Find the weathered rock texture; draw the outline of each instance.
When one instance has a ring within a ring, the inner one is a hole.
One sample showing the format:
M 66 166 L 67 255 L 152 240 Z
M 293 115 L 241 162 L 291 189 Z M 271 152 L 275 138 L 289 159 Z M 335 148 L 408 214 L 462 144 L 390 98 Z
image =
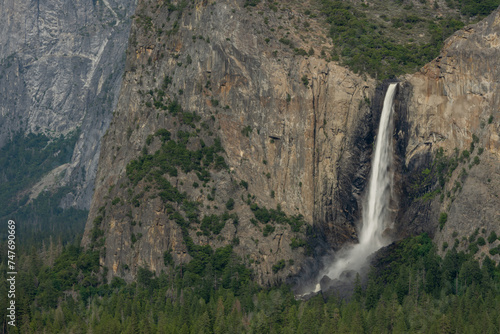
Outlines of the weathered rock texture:
M 62 205 L 89 208 L 97 166 L 101 138 L 110 122 L 111 112 L 116 104 L 125 62 L 125 55 L 130 25 L 130 15 L 135 11 L 135 0 L 71 1 L 61 0 L 51 1 L 5 0 L 0 2 L 0 84 L 0 148 L 17 132 L 44 132 L 51 138 L 80 128 L 81 134 L 76 146 L 71 163 L 64 168 L 67 172 L 62 184 L 74 183 L 78 186 Z
M 142 155 L 154 153 L 162 145 L 158 137 L 148 137 L 160 129 L 168 129 L 177 140 L 180 130 L 192 132 L 186 144 L 193 151 L 201 146 L 200 138 L 209 146 L 220 137 L 229 170 L 212 168 L 210 180 L 202 185 L 194 172 L 163 176 L 180 191 L 199 204 L 199 215 L 221 214 L 228 198 L 236 200 L 233 212 L 239 216 L 238 224 L 227 223 L 218 236 L 202 234 L 199 224 L 192 224 L 188 232 L 195 244 L 220 247 L 233 242 L 235 250 L 254 271 L 260 284 L 272 284 L 300 271 L 307 259 L 302 247 L 291 249 L 291 238 L 304 239 L 306 231 L 293 232 L 288 225 L 279 225 L 267 236 L 262 235 L 263 224 L 252 222 L 253 214 L 248 203 L 269 208 L 279 207 L 290 216 L 300 214 L 335 249 L 347 242 L 355 240 L 362 195 L 368 175 L 371 151 L 383 99 L 384 87 L 375 88 L 376 83 L 317 56 L 295 55 L 289 44 L 319 54 L 326 40 L 318 22 L 313 22 L 310 36 L 283 33 L 300 14 L 292 9 L 266 10 L 265 17 L 258 14 L 263 2 L 252 10 L 243 7 L 244 1 L 199 1 L 180 10 L 175 1 L 169 6 L 141 0 L 132 27 L 126 72 L 115 116 L 103 141 L 95 191 L 83 241 L 85 246 L 101 248 L 101 264 L 111 269 L 107 275 L 134 279 L 140 266 L 156 271 L 166 270 L 162 255 L 170 249 L 177 265 L 190 260 L 180 227 L 172 220 L 170 208 L 158 196 L 157 188 L 142 180 L 135 185 L 127 175 L 127 165 Z M 404 77 L 397 96 L 394 138 L 396 151 L 396 187 L 399 199 L 393 203 L 397 237 L 424 232 L 437 235 L 435 240 L 452 242 L 452 235 L 467 236 L 477 228 L 484 228 L 486 233 L 497 229 L 499 216 L 499 86 L 499 11 L 482 22 L 456 34 L 448 40 L 441 56 L 416 74 Z M 478 138 L 470 159 L 461 163 L 444 181 L 444 190 L 438 193 L 438 178 L 433 164 L 435 153 L 441 146 L 448 158 L 456 148 L 461 152 L 469 148 L 474 135 Z M 166 111 L 165 105 L 175 100 L 187 111 L 196 113 L 201 119 L 192 123 Z M 438 226 L 439 212 L 448 212 L 448 220 L 441 232 Z M 280 260 L 286 260 L 285 268 L 276 272 L 271 267 Z M 482 147 L 479 164 L 473 162 Z M 248 181 L 248 190 L 240 185 Z M 97 227 L 105 236 L 100 239 Z
M 95 191 L 83 242 L 89 246 L 92 227 L 101 207 L 106 213 L 103 223 L 105 242 L 100 261 L 111 269 L 108 275 L 119 275 L 129 280 L 135 278 L 137 267 L 144 266 L 157 272 L 164 269 L 163 253 L 172 248 L 176 264 L 188 260 L 180 229 L 169 217 L 160 198 L 146 199 L 155 192 L 146 192 L 141 207 L 132 207 L 126 188 L 132 188 L 126 176 L 126 164 L 140 155 L 149 135 L 164 127 L 174 134 L 180 129 L 193 131 L 167 112 L 154 107 L 153 95 L 162 88 L 163 79 L 167 76 L 172 79 L 164 98 L 177 99 L 186 111 L 195 111 L 221 141 L 225 152 L 224 157 L 231 172 L 212 170 L 212 179 L 206 188 L 192 188 L 193 182 L 199 182 L 194 173 L 180 174 L 169 181 L 202 205 L 200 216 L 221 212 L 228 198 L 235 198 L 235 211 L 239 217 L 239 225 L 227 224 L 218 237 L 197 236 L 198 226 L 189 231 L 195 243 L 221 247 L 237 237 L 240 243 L 234 248 L 255 270 L 259 283 L 273 283 L 299 271 L 305 258 L 303 247 L 292 251 L 290 244 L 293 237 L 304 238 L 304 229 L 299 233 L 292 232 L 288 226 L 276 226 L 276 230 L 267 237 L 263 236 L 261 224 L 255 226 L 249 221 L 254 216 L 245 201 L 250 193 L 259 207 L 276 208 L 278 204 L 289 215 L 301 214 L 309 225 L 315 224 L 334 248 L 355 238 L 355 225 L 359 216 L 358 203 L 367 173 L 373 133 L 372 119 L 369 104 L 374 92 L 375 81 L 354 74 L 347 69 L 325 61 L 319 56 L 324 36 L 318 24 L 313 23 L 316 33 L 302 40 L 292 34 L 288 36 L 296 48 L 313 49 L 318 56 L 297 56 L 289 46 L 278 41 L 284 34 L 278 26 L 290 28 L 293 20 L 301 15 L 293 10 L 266 11 L 267 19 L 257 14 L 261 7 L 250 10 L 243 7 L 244 1 L 196 1 L 195 7 L 171 12 L 164 6 L 157 7 L 155 2 L 141 1 L 132 28 L 127 68 L 115 116 L 103 141 Z M 281 259 L 286 260 L 287 267 L 275 274 L 270 268 Z M 208 201 L 206 195 L 212 186 L 217 189 L 215 201 Z M 208 143 L 212 140 L 207 131 L 200 129 L 198 136 Z M 131 234 L 141 233 L 142 238 L 132 245 Z M 156 138 L 148 152 L 154 152 L 160 145 Z M 113 206 L 110 201 L 116 197 L 125 199 Z M 248 190 L 238 186 L 241 180 L 248 182 Z M 140 183 L 131 196 L 143 189 Z M 143 224 L 131 225 L 132 220 Z
M 406 135 L 400 134 L 408 144 L 404 153 L 405 176 L 421 173 L 424 168 L 430 167 L 438 149 L 443 148 L 445 156 L 454 158 L 457 150 L 459 161 L 465 149 L 471 156 L 462 160 L 451 174 L 446 177 L 443 191 L 430 200 L 412 200 L 409 195 L 416 184 L 414 176 L 407 178 L 401 194 L 404 198 L 398 221 L 404 234 L 426 231 L 435 235 L 435 240 L 441 250 L 444 241 L 452 248 L 457 238 L 460 249 L 469 247 L 467 239 L 477 229 L 484 238 L 492 231 L 500 231 L 500 123 L 500 8 L 481 22 L 456 33 L 447 40 L 440 56 L 417 73 L 405 77 L 406 101 L 402 102 L 405 111 L 402 122 Z M 440 212 L 447 213 L 448 217 L 442 229 L 437 225 Z M 488 249 L 500 243 L 496 241 L 482 247 L 477 254 L 488 253 Z M 428 192 L 438 188 L 432 185 L 423 192 Z M 474 141 L 474 150 L 470 145 Z

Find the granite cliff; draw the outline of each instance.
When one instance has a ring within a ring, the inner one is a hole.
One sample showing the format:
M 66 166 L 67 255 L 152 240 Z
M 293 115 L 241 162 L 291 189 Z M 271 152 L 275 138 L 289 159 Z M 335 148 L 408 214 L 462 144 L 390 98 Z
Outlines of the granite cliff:
M 166 129 L 179 141 L 181 131 L 192 133 L 186 143 L 190 150 L 200 150 L 200 139 L 209 146 L 218 138 L 222 147 L 221 155 L 228 167 L 221 170 L 211 168 L 209 180 L 200 179 L 195 173 L 179 171 L 168 177 L 169 182 L 198 205 L 199 220 L 208 215 L 222 215 L 229 197 L 235 200 L 233 212 L 238 216 L 238 224 L 226 224 L 217 236 L 203 234 L 203 224 L 195 220 L 188 233 L 196 244 L 221 247 L 235 240 L 234 251 L 256 270 L 259 283 L 273 283 L 299 271 L 308 251 L 305 234 L 323 234 L 333 247 L 355 238 L 358 199 L 368 170 L 369 152 L 373 138 L 369 102 L 374 92 L 375 81 L 354 74 L 347 69 L 326 61 L 319 55 L 324 42 L 321 29 L 308 42 L 292 36 L 284 45 L 282 28 L 292 26 L 292 20 L 302 14 L 291 10 L 269 11 L 265 18 L 243 6 L 244 2 L 196 2 L 195 6 L 182 9 L 156 5 L 146 1 L 139 4 L 132 29 L 126 74 L 114 119 L 104 139 L 94 196 L 83 242 L 90 245 L 96 216 L 105 236 L 101 257 L 102 263 L 111 268 L 110 274 L 132 279 L 140 265 L 156 271 L 165 269 L 163 254 L 170 249 L 177 264 L 189 259 L 180 226 L 174 220 L 168 203 L 157 196 L 156 185 L 135 184 L 127 168 L 131 161 L 161 149 L 157 130 Z M 274 209 L 304 222 L 299 229 L 272 221 L 267 224 L 255 217 L 256 207 Z M 303 50 L 312 49 L 317 56 L 295 55 L 290 43 Z M 283 270 L 272 270 L 282 259 L 287 263 Z M 138 206 L 130 204 L 137 195 L 141 198 Z M 186 113 L 193 113 L 195 121 L 189 121 Z M 184 110 L 180 114 L 175 111 L 176 104 Z
M 499 242 L 493 238 L 491 243 L 476 242 L 479 237 L 486 239 L 492 232 L 499 233 L 500 206 L 500 150 L 499 134 L 500 126 L 500 72 L 499 68 L 500 50 L 500 10 L 498 9 L 487 18 L 456 33 L 447 40 L 440 56 L 413 75 L 406 76 L 402 87 L 405 91 L 404 112 L 402 116 L 407 146 L 402 157 L 406 178 L 405 190 L 400 194 L 404 199 L 402 206 L 410 208 L 399 213 L 398 222 L 406 226 L 405 233 L 415 233 L 424 230 L 431 234 L 441 251 L 456 244 L 458 249 L 472 249 L 479 256 L 490 255 L 489 250 L 497 246 Z M 410 205 L 411 198 L 420 198 Z M 500 258 L 492 252 L 497 262 Z
M 330 47 L 320 21 L 312 20 L 309 35 L 295 35 L 286 32 L 302 14 L 291 7 L 278 8 L 250 1 L 207 1 L 159 3 L 140 0 L 133 21 L 124 79 L 114 117 L 103 140 L 93 199 L 83 241 L 83 245 L 100 251 L 101 264 L 109 269 L 107 276 L 120 276 L 131 282 L 142 267 L 159 273 L 171 264 L 186 265 L 205 247 L 220 249 L 229 245 L 248 267 L 253 268 L 257 281 L 262 284 L 273 284 L 298 273 L 312 262 L 319 249 L 337 249 L 345 243 L 356 240 L 356 226 L 359 222 L 361 200 L 369 170 L 371 151 L 385 86 L 326 59 L 322 51 Z M 485 235 L 498 226 L 498 105 L 498 42 L 499 10 L 485 20 L 456 34 L 448 40 L 441 56 L 415 74 L 403 77 L 397 94 L 395 140 L 398 201 L 394 202 L 395 238 L 427 231 L 440 244 L 458 236 L 465 238 L 461 247 L 469 247 L 469 236 L 478 228 Z M 443 224 L 442 213 L 448 215 Z
M 135 8 L 135 0 L 117 1 L 113 0 L 73 2 L 61 0 L 48 2 L 38 1 L 1 1 L 0 6 L 0 85 L 0 148 L 11 141 L 17 133 L 28 134 L 43 134 L 52 139 L 78 131 L 79 135 L 70 162 L 61 166 L 54 166 L 52 173 L 31 190 L 31 198 L 36 197 L 44 188 L 49 189 L 70 184 L 73 188 L 60 205 L 89 209 L 100 148 L 100 140 L 109 124 L 112 112 L 117 100 L 123 72 L 131 18 Z

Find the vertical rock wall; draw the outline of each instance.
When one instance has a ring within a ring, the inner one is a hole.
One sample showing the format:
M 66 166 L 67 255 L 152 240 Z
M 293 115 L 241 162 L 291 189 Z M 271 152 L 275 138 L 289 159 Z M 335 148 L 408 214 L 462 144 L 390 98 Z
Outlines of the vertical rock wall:
M 467 240 L 476 230 L 485 238 L 494 230 L 497 234 L 500 229 L 500 92 L 500 10 L 498 9 L 480 23 L 465 28 L 448 39 L 440 56 L 417 73 L 405 77 L 408 94 L 404 102 L 406 109 L 407 144 L 403 159 L 407 178 L 403 193 L 407 207 L 400 212 L 399 223 L 406 226 L 402 234 L 426 231 L 435 235 L 435 241 L 441 251 L 457 243 L 458 249 L 467 249 L 471 243 Z M 439 180 L 434 179 L 435 183 L 427 185 L 422 174 L 427 167 L 431 170 L 431 175 L 437 176 L 437 166 L 431 167 L 440 148 L 448 161 L 458 162 L 455 167 L 446 168 L 443 174 L 444 187 L 438 187 Z M 489 254 L 489 249 L 496 246 L 499 241 L 481 246 L 478 256 L 482 253 Z M 439 227 L 439 215 L 447 214 L 447 220 Z M 442 189 L 433 196 L 425 196 L 438 188 Z
M 125 62 L 125 51 L 127 46 L 131 15 L 135 8 L 135 0 L 71 1 L 7 1 L 0 3 L 0 106 L 0 147 L 10 140 L 14 134 L 20 131 L 24 133 L 44 133 L 50 137 L 59 137 L 79 128 L 81 134 L 75 148 L 71 163 L 65 167 L 66 173 L 62 184 L 75 184 L 76 188 L 64 201 L 63 206 L 89 207 L 97 165 L 101 138 L 109 124 L 112 110 L 116 104 Z
M 213 170 L 210 186 L 216 188 L 215 203 L 208 201 L 198 188 L 194 189 L 190 186 L 198 181 L 195 175 L 181 173 L 169 181 L 202 205 L 200 216 L 221 212 L 228 197 L 235 198 L 239 224 L 235 227 L 227 223 L 219 238 L 205 238 L 197 234 L 197 227 L 189 232 L 196 244 L 222 247 L 235 237 L 240 239 L 235 251 L 249 261 L 261 283 L 273 283 L 299 271 L 305 259 L 303 249 L 293 250 L 290 246 L 292 238 L 303 238 L 305 232 L 293 233 L 285 226 L 278 226 L 270 236 L 263 237 L 262 226 L 254 226 L 251 222 L 253 215 L 245 201 L 248 194 L 259 207 L 275 208 L 279 205 L 288 216 L 301 215 L 309 225 L 316 224 L 334 248 L 354 238 L 359 197 L 368 169 L 369 149 L 372 139 L 370 105 L 375 83 L 316 56 L 298 56 L 286 45 L 278 41 L 282 34 L 268 28 L 290 25 L 290 19 L 299 14 L 293 10 L 278 13 L 268 12 L 268 27 L 255 11 L 243 8 L 243 2 L 219 1 L 213 3 L 200 1 L 180 13 L 145 1 L 139 4 L 132 30 L 126 74 L 114 119 L 103 142 L 95 192 L 83 242 L 90 245 L 94 219 L 105 209 L 106 214 L 103 223 L 105 242 L 101 260 L 111 269 L 110 274 L 132 279 L 140 265 L 158 271 L 165 269 L 162 258 L 164 252 L 172 248 L 176 263 L 190 259 L 180 238 L 180 229 L 165 212 L 165 207 L 159 199 L 149 200 L 136 209 L 126 199 L 121 207 L 110 205 L 112 198 L 127 198 L 126 188 L 131 187 L 126 175 L 126 164 L 140 155 L 148 136 L 165 127 L 173 134 L 180 130 L 192 131 L 176 118 L 154 105 L 158 90 L 165 90 L 165 99 L 177 100 L 184 110 L 197 113 L 211 131 L 197 130 L 197 136 L 210 143 L 209 131 L 221 139 L 230 173 Z M 314 46 L 319 56 L 319 45 L 289 35 L 296 47 L 307 49 Z M 270 268 L 280 259 L 296 263 L 275 274 Z M 142 234 L 142 239 L 132 245 L 131 235 Z M 242 181 L 248 182 L 248 190 L 236 186 Z M 172 81 L 166 89 L 162 84 L 166 76 Z M 133 221 L 141 221 L 142 225 L 131 225 Z M 150 152 L 158 148 L 153 142 Z

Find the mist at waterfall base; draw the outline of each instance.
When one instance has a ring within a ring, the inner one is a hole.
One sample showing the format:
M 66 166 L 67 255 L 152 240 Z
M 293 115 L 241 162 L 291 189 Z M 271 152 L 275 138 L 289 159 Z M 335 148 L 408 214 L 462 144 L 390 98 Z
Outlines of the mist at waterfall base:
M 389 207 L 393 190 L 393 171 L 392 166 L 393 150 L 392 145 L 393 119 L 393 104 L 397 83 L 389 84 L 385 97 L 375 145 L 375 152 L 371 163 L 372 168 L 362 210 L 362 224 L 359 231 L 359 243 L 346 246 L 332 256 L 331 254 L 326 256 L 322 259 L 324 268 L 312 283 L 302 291 L 302 296 L 336 287 L 342 289 L 349 288 L 345 285 L 351 285 L 351 289 L 357 273 L 363 274 L 367 269 L 368 259 L 373 253 L 391 242 L 390 238 L 383 233 L 393 225 L 390 220 Z

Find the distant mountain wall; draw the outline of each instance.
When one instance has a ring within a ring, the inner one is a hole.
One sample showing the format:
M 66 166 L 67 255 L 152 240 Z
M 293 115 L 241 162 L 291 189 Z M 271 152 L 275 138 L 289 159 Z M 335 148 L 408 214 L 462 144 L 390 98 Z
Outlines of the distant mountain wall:
M 79 129 L 79 134 L 71 160 L 61 168 L 54 166 L 56 174 L 65 176 L 56 183 L 47 179 L 32 190 L 24 189 L 36 196 L 42 188 L 50 189 L 65 185 L 71 185 L 72 189 L 64 198 L 61 205 L 88 209 L 92 194 L 100 147 L 100 139 L 108 127 L 121 85 L 130 25 L 130 17 L 135 10 L 135 0 L 69 1 L 64 0 L 48 1 L 0 1 L 0 109 L 0 148 L 10 142 L 17 133 L 42 133 L 52 139 Z

